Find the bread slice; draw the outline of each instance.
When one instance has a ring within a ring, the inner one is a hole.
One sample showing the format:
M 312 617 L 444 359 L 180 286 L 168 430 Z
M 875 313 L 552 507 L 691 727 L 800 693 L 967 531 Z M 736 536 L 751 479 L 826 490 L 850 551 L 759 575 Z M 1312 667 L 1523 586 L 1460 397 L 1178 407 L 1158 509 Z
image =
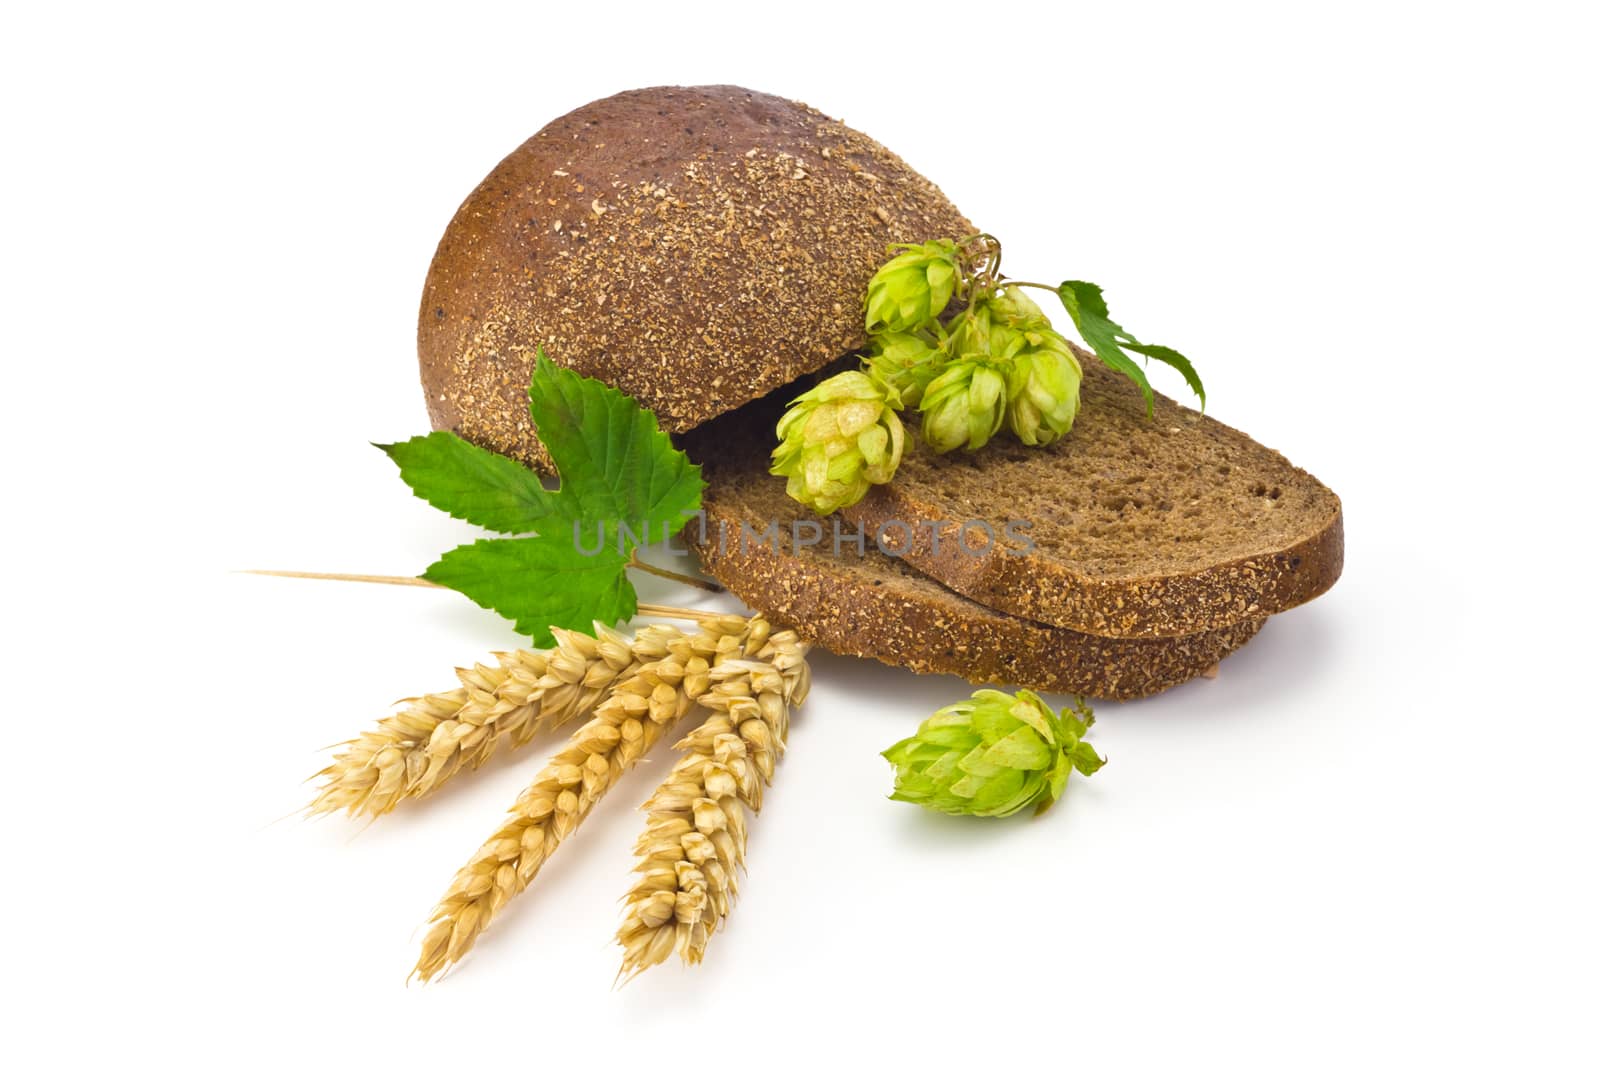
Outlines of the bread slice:
M 853 524 L 839 519 L 839 552 L 835 554 L 833 519 L 819 519 L 786 495 L 783 480 L 766 473 L 767 437 L 779 408 L 759 404 L 724 416 L 684 437 L 684 444 L 705 470 L 704 523 L 684 529 L 706 569 L 753 609 L 796 631 L 806 640 L 837 653 L 872 658 L 923 673 L 953 673 L 975 684 L 1004 684 L 1111 699 L 1128 699 L 1156 693 L 1208 671 L 1259 631 L 1265 616 L 1255 616 L 1223 629 L 1175 639 L 1110 639 L 1054 627 L 995 611 L 958 594 L 866 543 L 861 554 L 849 537 Z M 795 522 L 817 521 L 825 532 L 819 545 L 797 546 Z M 771 539 L 761 539 L 771 523 L 777 528 Z
M 1343 566 L 1343 531 L 1340 499 L 1315 478 L 1244 434 L 1158 394 L 1150 419 L 1138 388 L 1079 348 L 1084 370 L 1082 406 L 1070 433 L 1050 447 L 1032 448 L 998 437 L 980 451 L 940 454 L 910 447 L 892 483 L 876 488 L 847 513 L 923 573 L 980 603 L 1044 623 L 1111 638 L 1179 637 L 1239 625 L 1302 604 L 1332 587 Z M 1033 548 L 1004 530 L 1012 520 L 1028 522 Z

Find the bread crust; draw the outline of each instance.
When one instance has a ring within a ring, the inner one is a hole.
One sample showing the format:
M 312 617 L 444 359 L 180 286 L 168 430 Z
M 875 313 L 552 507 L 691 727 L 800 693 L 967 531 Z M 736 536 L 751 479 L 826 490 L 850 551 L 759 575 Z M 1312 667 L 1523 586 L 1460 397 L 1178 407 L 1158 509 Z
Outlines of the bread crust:
M 1205 673 L 1256 634 L 1266 619 L 1257 616 L 1220 630 L 1173 639 L 1111 639 L 1051 626 L 991 609 L 961 595 L 864 543 L 864 553 L 847 546 L 837 553 L 830 537 L 814 546 L 796 546 L 793 531 L 795 521 L 817 521 L 809 511 L 786 495 L 783 480 L 769 476 L 755 441 L 763 439 L 774 405 L 766 402 L 702 428 L 684 441 L 701 464 L 708 484 L 703 497 L 705 524 L 692 523 L 683 531 L 706 569 L 745 603 L 816 644 L 837 653 L 875 659 L 921 673 L 953 673 L 975 684 L 1002 684 L 1122 700 L 1154 694 Z M 741 534 L 745 522 L 756 532 L 773 523 L 777 534 L 768 540 Z
M 917 672 L 954 674 L 975 685 L 998 684 L 1122 701 L 1152 695 L 1208 672 L 1257 633 L 1266 622 L 1263 616 L 1221 630 L 1170 639 L 1110 639 L 1050 626 L 994 611 L 905 570 L 907 581 L 920 580 L 923 588 L 910 590 L 902 583 L 875 584 L 871 564 L 850 575 L 848 567 L 826 566 L 807 556 L 758 547 L 741 551 L 731 541 L 719 547 L 716 537 L 690 540 L 704 567 L 747 605 L 809 641 L 835 653 L 873 659 Z M 713 503 L 706 510 L 712 520 L 730 515 Z
M 905 463 L 892 483 L 876 488 L 846 513 L 920 571 L 983 605 L 1059 627 L 1112 638 L 1183 637 L 1259 619 L 1309 601 L 1329 589 L 1342 572 L 1344 535 L 1340 499 L 1308 473 L 1241 433 L 1158 394 L 1154 418 L 1147 418 L 1136 388 L 1079 348 L 1085 371 L 1082 409 L 1072 432 L 1048 449 L 1027 449 L 1014 442 L 995 442 L 980 456 L 919 454 Z M 1152 555 L 1119 571 L 1087 552 L 1079 560 L 1035 549 L 1005 536 L 1000 528 L 1012 517 L 1042 522 L 1051 513 L 1066 537 L 1100 520 L 1126 527 L 1135 519 Z M 1158 555 L 1182 530 L 1185 506 L 1203 519 L 1210 508 L 1218 515 L 1210 558 L 1199 565 L 1170 565 Z M 1084 478 L 1073 449 L 1089 449 L 1098 463 L 1121 445 L 1134 451 L 1132 461 L 1082 489 L 1088 505 L 1075 507 L 1048 498 L 1064 484 Z M 994 485 L 997 498 L 1014 485 L 1019 495 L 1000 503 L 949 492 L 948 483 L 977 464 L 984 464 L 972 480 Z M 1239 519 L 1241 511 L 1298 508 L 1294 518 L 1251 533 Z M 981 518 L 996 529 L 992 540 L 975 527 L 965 547 L 956 542 L 961 526 Z M 1045 505 L 1031 510 L 1019 503 L 1021 491 L 1047 485 Z M 1176 489 L 1205 495 L 1187 502 L 1163 497 Z M 1162 470 L 1179 472 L 1171 484 L 1152 488 Z
M 642 88 L 590 103 L 550 123 L 503 160 L 461 205 L 438 246 L 423 290 L 418 327 L 419 368 L 433 426 L 550 471 L 527 414 L 526 387 L 538 347 L 559 363 L 614 385 L 654 411 L 667 431 L 685 430 L 770 391 L 864 343 L 860 303 L 868 281 L 891 243 L 964 235 L 974 228 L 935 186 L 878 143 L 803 104 L 733 86 Z

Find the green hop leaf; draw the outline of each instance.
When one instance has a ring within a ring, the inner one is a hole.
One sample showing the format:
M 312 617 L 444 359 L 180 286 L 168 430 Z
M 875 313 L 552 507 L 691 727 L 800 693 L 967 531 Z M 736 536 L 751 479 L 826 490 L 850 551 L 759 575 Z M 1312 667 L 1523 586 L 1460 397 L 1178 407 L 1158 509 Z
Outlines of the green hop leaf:
M 1204 406 L 1205 396 L 1203 385 L 1191 362 L 1174 350 L 1163 346 L 1142 344 L 1110 318 L 1100 287 L 1085 281 L 1064 281 L 1058 288 L 1057 293 L 1083 339 L 1107 366 L 1125 375 L 1138 385 L 1146 401 L 1147 413 L 1153 415 L 1153 391 L 1142 369 L 1122 351 L 1127 349 L 1176 368 Z
M 571 536 L 550 536 L 479 540 L 451 550 L 427 568 L 422 577 L 462 593 L 476 603 L 512 621 L 516 632 L 531 636 L 540 648 L 553 645 L 550 626 L 591 632 L 596 619 L 608 625 L 631 618 L 637 607 L 636 593 L 626 574 L 627 559 L 610 547 L 587 558 L 574 550 Z
M 961 275 L 955 242 L 951 240 L 934 240 L 921 245 L 893 245 L 889 251 L 899 253 L 878 270 L 869 283 L 865 304 L 865 328 L 869 333 L 878 331 L 907 332 L 921 329 L 933 323 L 945 309 L 957 291 Z
M 866 373 L 900 396 L 903 405 L 913 406 L 919 403 L 929 382 L 940 373 L 948 360 L 941 329 L 935 324 L 932 328 L 913 332 L 887 332 L 874 335 L 871 339 L 872 354 L 866 361 Z
M 1021 690 L 1014 696 L 986 688 L 931 715 L 914 734 L 881 753 L 895 769 L 895 784 L 891 799 L 909 802 L 950 814 L 996 817 L 1011 816 L 1030 806 L 1040 815 L 1061 797 L 1072 769 L 1091 776 L 1106 762 L 1082 739 L 1094 717 L 1087 705 L 1075 697 L 1075 707 L 1057 715 L 1033 691 Z
M 703 483 L 699 470 L 660 429 L 654 415 L 617 390 L 554 364 L 540 351 L 529 387 L 530 416 L 561 477 L 558 491 L 547 490 L 532 471 L 451 435 L 438 433 L 383 447 L 419 496 L 443 510 L 490 530 L 538 536 L 478 541 L 455 548 L 429 567 L 423 576 L 457 591 L 514 622 L 517 632 L 532 636 L 537 646 L 552 645 L 551 626 L 591 631 L 593 621 L 612 624 L 632 617 L 638 601 L 625 573 L 635 544 L 663 541 L 679 530 L 700 504 Z
M 452 433 L 440 431 L 396 443 L 376 445 L 399 466 L 402 479 L 413 489 L 415 495 L 439 509 L 482 528 L 503 533 L 528 533 L 554 512 L 554 494 L 545 489 L 537 475 L 522 464 L 473 445 Z
M 788 478 L 787 493 L 822 516 L 860 501 L 872 484 L 888 483 L 900 463 L 904 445 L 904 428 L 896 413 L 902 406 L 897 392 L 861 371 L 848 371 L 835 375 L 793 400 L 776 428 L 780 442 L 772 454 L 771 474 Z
M 959 359 L 947 366 L 927 387 L 920 404 L 922 437 L 935 452 L 944 453 L 959 447 L 975 450 L 984 446 L 1001 427 L 1007 411 L 1007 392 L 1006 379 L 1000 367 L 981 357 Z
M 704 483 L 699 469 L 660 429 L 655 415 L 615 388 L 555 364 L 540 351 L 530 385 L 530 414 L 541 441 L 562 475 L 554 506 L 568 539 L 572 536 L 572 521 L 582 524 L 585 531 L 601 527 L 611 542 L 619 524 L 624 523 L 648 543 L 663 541 L 679 530 L 699 505 Z

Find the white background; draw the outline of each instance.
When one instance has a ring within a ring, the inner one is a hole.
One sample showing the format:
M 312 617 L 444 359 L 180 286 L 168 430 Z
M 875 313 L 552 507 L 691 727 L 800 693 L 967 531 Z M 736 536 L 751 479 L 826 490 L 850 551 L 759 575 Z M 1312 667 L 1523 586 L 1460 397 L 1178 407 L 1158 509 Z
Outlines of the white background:
M 862 5 L 581 5 L 387 10 L 86 7 L 7 15 L 3 54 L 4 387 L 6 1016 L 21 1062 L 119 1060 L 137 1050 L 178 1062 L 348 1063 L 781 1062 L 816 1054 L 864 1062 L 1594 1062 L 1596 729 L 1593 575 L 1596 201 L 1594 32 L 1580 4 L 1074 4 Z M 294 818 L 322 754 L 402 696 L 452 685 L 451 667 L 517 641 L 507 625 L 449 593 L 238 577 L 244 566 L 415 573 L 469 531 L 413 499 L 372 447 L 427 428 L 414 365 L 414 311 L 432 248 L 459 201 L 506 152 L 564 110 L 628 87 L 727 81 L 803 99 L 879 137 L 1006 243 L 1016 275 L 1096 279 L 1121 322 L 1196 359 L 1218 416 L 1285 452 L 1343 495 L 1349 538 L 1345 577 L 1327 597 L 1273 621 L 1216 679 L 1103 712 L 1092 737 L 1112 762 L 1045 819 L 993 823 L 942 818 L 884 800 L 890 773 L 876 753 L 964 686 L 817 653 L 815 689 L 752 839 L 741 904 L 698 971 L 668 965 L 613 993 L 614 931 L 650 772 L 627 780 L 454 975 L 433 988 L 402 985 L 427 908 L 535 768 L 549 741 L 370 829 Z

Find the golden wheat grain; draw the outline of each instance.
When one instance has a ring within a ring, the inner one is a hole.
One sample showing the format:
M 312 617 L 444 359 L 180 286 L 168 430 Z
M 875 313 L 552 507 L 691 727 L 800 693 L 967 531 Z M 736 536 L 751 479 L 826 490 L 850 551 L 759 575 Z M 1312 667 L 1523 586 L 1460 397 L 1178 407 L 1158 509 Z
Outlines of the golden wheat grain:
M 764 619 L 727 616 L 703 622 L 694 636 L 661 625 L 641 631 L 634 644 L 644 661 L 632 676 L 618 681 L 570 743 L 551 760 L 512 806 L 509 817 L 460 871 L 432 914 L 414 974 L 427 981 L 460 959 L 495 915 L 530 883 L 551 853 L 579 824 L 615 780 L 649 750 L 711 685 L 713 667 L 731 660 L 753 658 L 771 663 L 803 661 L 803 646 L 787 631 L 773 635 Z
M 594 637 L 576 631 L 552 630 L 557 643 L 554 649 L 495 653 L 498 663 L 456 670 L 462 688 L 405 700 L 400 710 L 350 742 L 315 777 L 320 778 L 317 795 L 307 807 L 312 814 L 343 810 L 352 816 L 377 816 L 392 810 L 400 801 L 429 795 L 460 771 L 476 769 L 504 744 L 512 748 L 527 743 L 539 732 L 591 710 L 614 682 L 633 673 L 642 659 L 633 641 L 598 623 Z
M 804 699 L 809 677 L 802 661 L 786 673 L 776 665 L 732 660 L 713 669 L 713 686 L 699 701 L 712 709 L 711 716 L 676 746 L 686 752 L 645 806 L 648 825 L 636 844 L 638 880 L 625 898 L 625 915 L 617 937 L 624 956 L 619 977 L 629 978 L 677 953 L 688 964 L 700 963 L 709 938 L 730 913 L 737 891 L 737 871 L 745 865 L 746 811 L 757 812 L 786 740 L 790 708 Z

